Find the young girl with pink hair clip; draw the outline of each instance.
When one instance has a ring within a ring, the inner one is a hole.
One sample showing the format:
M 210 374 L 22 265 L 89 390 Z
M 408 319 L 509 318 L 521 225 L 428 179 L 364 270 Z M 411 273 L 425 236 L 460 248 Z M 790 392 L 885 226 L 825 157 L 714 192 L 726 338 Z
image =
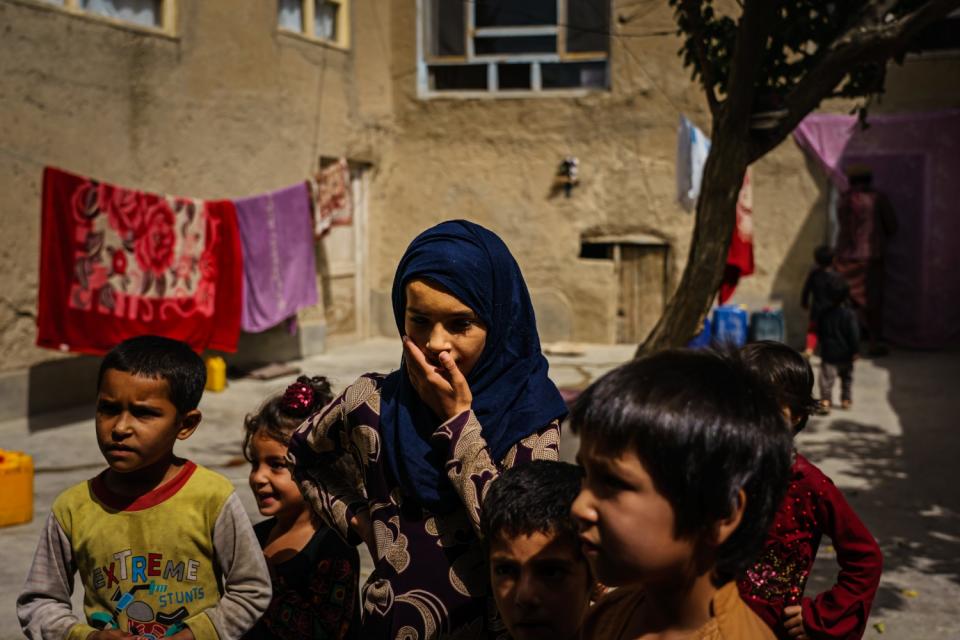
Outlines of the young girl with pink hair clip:
M 249 482 L 261 514 L 268 518 L 254 527 L 268 564 L 273 584 L 273 596 L 267 613 L 246 636 L 246 640 L 272 639 L 355 638 L 359 627 L 358 589 L 359 561 L 357 550 L 346 543 L 332 530 L 319 524 L 292 477 L 286 455 L 291 434 L 304 419 L 330 402 L 332 395 L 327 378 L 301 376 L 282 393 L 265 401 L 257 413 L 246 416 L 243 446 L 244 455 L 251 464 Z

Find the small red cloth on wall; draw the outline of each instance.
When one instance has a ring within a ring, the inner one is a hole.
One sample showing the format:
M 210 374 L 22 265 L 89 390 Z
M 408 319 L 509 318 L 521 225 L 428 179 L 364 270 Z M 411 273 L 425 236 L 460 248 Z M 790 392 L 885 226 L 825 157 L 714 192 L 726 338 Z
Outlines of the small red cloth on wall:
M 741 277 L 754 273 L 753 234 L 752 212 L 753 200 L 750 168 L 745 173 L 736 208 L 736 225 L 728 252 L 725 270 L 719 294 L 719 304 L 724 304 L 733 294 Z
M 45 348 L 100 355 L 125 339 L 147 333 L 182 340 L 198 352 L 208 348 L 233 352 L 239 339 L 242 301 L 242 255 L 235 208 L 231 201 L 207 201 L 158 195 L 114 186 L 48 167 L 44 172 L 43 188 L 40 279 L 37 345 Z

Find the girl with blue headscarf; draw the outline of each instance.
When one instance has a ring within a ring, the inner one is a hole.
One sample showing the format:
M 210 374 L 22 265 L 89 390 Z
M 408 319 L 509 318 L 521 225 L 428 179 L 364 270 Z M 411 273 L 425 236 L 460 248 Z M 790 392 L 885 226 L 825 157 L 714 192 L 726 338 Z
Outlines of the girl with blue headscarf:
M 479 522 L 485 490 L 503 469 L 535 459 L 558 459 L 559 422 L 567 412 L 559 392 L 547 376 L 547 363 L 541 352 L 532 304 L 517 263 L 499 237 L 479 225 L 460 220 L 445 222 L 420 234 L 407 249 L 397 269 L 392 290 L 393 311 L 405 352 L 399 370 L 387 375 L 367 374 L 348 387 L 339 398 L 306 421 L 295 434 L 289 448 L 299 485 L 323 521 L 351 542 L 366 541 L 376 566 L 363 589 L 361 637 L 422 640 L 443 637 L 484 638 L 501 634 L 489 586 L 485 551 L 479 537 Z

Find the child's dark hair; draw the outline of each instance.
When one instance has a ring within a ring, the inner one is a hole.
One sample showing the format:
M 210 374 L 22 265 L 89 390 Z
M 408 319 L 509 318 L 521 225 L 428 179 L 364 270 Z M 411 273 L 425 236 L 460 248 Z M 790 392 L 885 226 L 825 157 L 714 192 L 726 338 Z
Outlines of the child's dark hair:
M 767 384 L 750 371 L 735 352 L 668 350 L 630 362 L 610 371 L 583 392 L 570 414 L 572 429 L 599 455 L 619 456 L 629 447 L 641 461 L 657 489 L 669 501 L 676 515 L 676 536 L 698 535 L 732 514 L 741 488 L 746 494 L 745 510 L 738 528 L 716 549 L 715 572 L 720 584 L 738 576 L 755 557 L 786 488 L 791 460 L 792 440 L 779 407 Z
M 787 406 L 790 410 L 792 419 L 801 419 L 793 429 L 796 434 L 806 426 L 809 417 L 819 405 L 812 395 L 814 383 L 814 373 L 808 360 L 791 347 L 779 342 L 766 340 L 746 344 L 741 350 L 741 355 L 745 364 L 757 375 L 771 385 L 781 406 Z
M 817 265 L 822 268 L 826 268 L 831 266 L 834 260 L 834 252 L 832 248 L 825 245 L 821 245 L 814 250 L 814 259 Z
M 484 499 L 480 525 L 483 537 L 489 541 L 497 536 L 512 538 L 539 532 L 551 534 L 568 540 L 579 548 L 577 523 L 570 513 L 571 507 L 580 490 L 583 469 L 575 465 L 558 461 L 536 460 L 506 470 L 491 486 Z
M 296 381 L 287 387 L 284 393 L 275 395 L 266 401 L 255 414 L 247 414 L 244 423 L 244 435 L 242 447 L 244 457 L 252 462 L 249 448 L 252 438 L 259 433 L 287 445 L 294 430 L 309 416 L 329 403 L 333 397 L 329 381 L 323 376 L 314 377 L 300 376 Z
M 206 368 L 202 359 L 184 342 L 164 337 L 152 335 L 144 335 L 125 340 L 108 352 L 102 361 L 98 372 L 97 385 L 98 393 L 106 372 L 110 369 L 148 378 L 165 380 L 168 384 L 170 400 L 180 415 L 196 409 L 200 402 L 206 381 Z

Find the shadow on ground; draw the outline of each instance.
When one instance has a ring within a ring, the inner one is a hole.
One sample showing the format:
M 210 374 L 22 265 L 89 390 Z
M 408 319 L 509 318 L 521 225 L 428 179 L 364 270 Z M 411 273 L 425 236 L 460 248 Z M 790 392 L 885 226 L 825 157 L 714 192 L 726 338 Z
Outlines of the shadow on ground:
M 960 448 L 960 434 L 953 425 L 954 416 L 960 415 L 960 394 L 952 390 L 960 376 L 960 352 L 923 353 L 899 351 L 895 356 L 872 362 L 889 380 L 887 399 L 899 423 L 902 434 L 880 426 L 841 417 L 816 421 L 801 438 L 800 449 L 812 462 L 840 471 L 828 473 L 845 485 L 845 495 L 878 540 L 884 554 L 884 578 L 873 609 L 872 619 L 906 608 L 909 599 L 934 596 L 924 578 L 944 580 L 960 587 L 960 487 L 953 477 Z M 825 540 L 807 591 L 814 594 L 830 587 L 835 579 L 837 567 L 833 548 Z

